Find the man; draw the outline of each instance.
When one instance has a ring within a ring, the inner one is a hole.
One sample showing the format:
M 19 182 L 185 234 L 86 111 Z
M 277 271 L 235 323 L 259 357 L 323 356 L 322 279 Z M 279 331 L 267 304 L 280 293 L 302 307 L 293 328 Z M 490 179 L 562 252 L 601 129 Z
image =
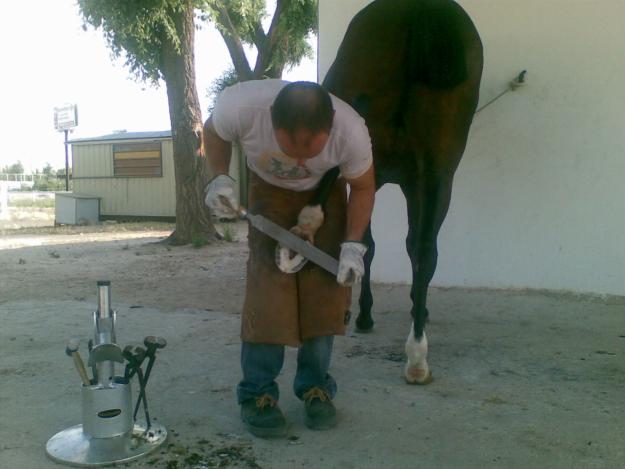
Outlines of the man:
M 285 435 L 286 421 L 278 406 L 279 390 L 275 381 L 283 365 L 285 344 L 299 347 L 294 387 L 295 395 L 305 402 L 306 426 L 318 430 L 330 429 L 336 422 L 336 412 L 332 400 L 336 392 L 336 381 L 328 374 L 334 335 L 345 333 L 352 287 L 364 274 L 363 256 L 367 250 L 361 241 L 371 216 L 375 191 L 370 138 L 363 119 L 350 107 L 315 83 L 303 82 L 288 83 L 280 80 L 245 81 L 225 89 L 218 98 L 213 113 L 204 125 L 204 143 L 208 162 L 214 178 L 207 187 L 206 202 L 216 216 L 229 215 L 236 204 L 232 179 L 227 176 L 231 152 L 231 142 L 238 141 L 246 155 L 250 171 L 249 194 L 249 212 L 260 214 L 297 233 L 340 261 L 337 278 L 310 262 L 298 271 L 288 264 L 290 256 L 277 255 L 276 242 L 254 229 L 250 228 L 246 294 L 241 327 L 242 346 L 241 361 L 243 377 L 236 390 L 242 418 L 248 430 L 256 436 L 267 437 Z M 307 205 L 323 175 L 338 165 L 342 175 L 333 186 L 324 208 Z M 346 181 L 350 187 L 349 200 L 346 194 Z

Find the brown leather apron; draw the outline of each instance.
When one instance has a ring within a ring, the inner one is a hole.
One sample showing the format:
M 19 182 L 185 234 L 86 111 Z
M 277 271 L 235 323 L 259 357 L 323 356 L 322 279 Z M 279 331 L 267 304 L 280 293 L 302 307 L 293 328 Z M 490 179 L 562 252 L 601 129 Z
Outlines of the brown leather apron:
M 331 335 L 341 335 L 345 333 L 352 288 L 341 287 L 336 281 L 336 277 L 310 261 L 296 274 L 285 274 L 278 269 L 275 262 L 275 241 L 250 226 L 248 241 L 250 250 L 247 268 L 246 296 L 242 315 L 241 338 L 246 342 L 297 346 L 310 338 Z M 253 214 L 261 214 L 288 230 L 296 224 L 299 212 L 311 198 L 314 191 L 297 192 L 272 186 L 250 171 L 249 194 L 249 211 Z M 315 246 L 338 259 L 340 251 L 340 244 L 344 238 L 346 222 L 346 182 L 339 178 L 335 183 L 325 207 L 325 221 L 315 236 Z

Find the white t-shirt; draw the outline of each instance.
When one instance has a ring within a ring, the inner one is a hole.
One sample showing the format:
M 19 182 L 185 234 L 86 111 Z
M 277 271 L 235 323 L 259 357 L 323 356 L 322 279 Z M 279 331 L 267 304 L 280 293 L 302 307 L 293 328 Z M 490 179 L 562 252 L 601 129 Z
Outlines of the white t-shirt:
M 276 140 L 272 124 L 270 108 L 279 92 L 288 82 L 275 79 L 242 82 L 227 88 L 222 92 L 216 102 L 212 115 L 212 123 L 217 134 L 226 141 L 238 141 L 246 155 L 248 167 L 261 178 L 272 185 L 296 191 L 310 190 L 316 186 L 325 172 L 338 165 L 344 178 L 358 178 L 369 169 L 372 163 L 372 153 L 370 137 L 364 121 L 349 105 L 334 96 L 331 96 L 335 114 L 329 138 L 322 152 L 313 158 L 307 160 L 302 164 L 282 152 Z

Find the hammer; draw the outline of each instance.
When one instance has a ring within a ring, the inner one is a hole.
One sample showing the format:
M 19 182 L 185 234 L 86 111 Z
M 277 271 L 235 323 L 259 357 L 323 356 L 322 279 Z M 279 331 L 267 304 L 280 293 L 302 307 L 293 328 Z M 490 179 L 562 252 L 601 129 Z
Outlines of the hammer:
M 130 380 L 137 372 L 141 367 L 144 360 L 146 356 L 146 352 L 144 348 L 139 346 L 127 345 L 123 350 L 122 355 L 128 362 L 125 369 L 124 377 L 126 381 Z
M 93 381 L 96 382 L 98 381 L 97 366 L 96 368 L 95 362 L 91 367 L 92 371 Z M 88 347 L 89 357 L 91 356 L 91 353 L 93 349 L 93 339 L 89 339 L 88 343 Z
M 67 355 L 73 358 L 74 364 L 80 376 L 82 381 L 85 386 L 90 386 L 91 384 L 89 379 L 82 359 L 78 351 L 79 347 L 79 339 L 75 338 L 71 338 L 68 342 L 65 351 Z
M 146 348 L 149 359 L 145 375 L 145 379 L 146 385 L 148 379 L 155 360 L 155 354 L 157 349 L 162 349 L 167 345 L 167 341 L 161 337 L 151 336 L 147 336 L 144 340 L 144 344 Z
M 164 348 L 167 344 L 166 340 L 162 337 L 148 336 L 144 339 L 144 344 L 146 347 L 146 354 L 149 358 L 144 377 L 139 374 L 140 381 L 143 381 L 138 399 L 134 411 L 133 417 L 136 421 L 136 416 L 142 400 L 144 405 L 144 410 L 146 413 L 146 420 L 148 420 L 145 388 L 151 372 L 155 359 L 156 350 Z M 148 422 L 148 429 L 149 427 L 149 420 Z
M 128 361 L 124 376 L 126 380 L 130 380 L 136 373 L 140 389 L 139 395 L 139 399 L 133 415 L 133 420 L 136 420 L 137 411 L 142 397 L 145 416 L 148 430 L 151 426 L 151 423 L 145 395 L 145 384 L 144 377 L 141 366 L 146 356 L 146 350 L 142 347 L 139 346 L 135 347 L 129 345 L 124 348 L 123 353 L 124 358 Z

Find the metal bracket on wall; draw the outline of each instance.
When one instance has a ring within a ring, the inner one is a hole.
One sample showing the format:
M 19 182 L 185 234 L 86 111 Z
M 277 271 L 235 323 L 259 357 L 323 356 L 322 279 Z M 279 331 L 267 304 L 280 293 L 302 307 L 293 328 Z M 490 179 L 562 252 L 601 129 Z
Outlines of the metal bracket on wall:
M 526 84 L 525 78 L 528 70 L 523 70 L 508 84 L 508 88 L 495 97 L 475 111 L 475 114 L 477 114 L 492 104 L 507 93 L 511 91 L 514 91 L 520 87 Z

